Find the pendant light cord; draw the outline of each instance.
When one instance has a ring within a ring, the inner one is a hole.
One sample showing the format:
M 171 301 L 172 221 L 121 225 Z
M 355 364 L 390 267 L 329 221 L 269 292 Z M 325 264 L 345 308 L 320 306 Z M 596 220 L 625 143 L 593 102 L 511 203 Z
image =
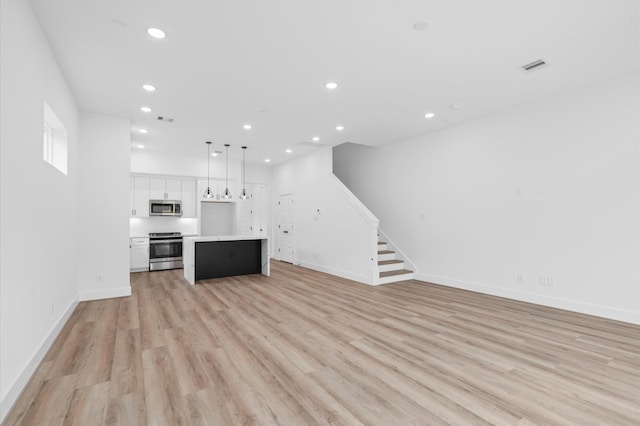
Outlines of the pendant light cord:
M 206 141 L 208 154 L 207 157 L 207 187 L 205 192 L 203 195 L 204 198 L 212 198 L 210 187 L 210 158 L 211 154 L 210 151 L 212 141 Z
M 227 191 L 228 189 L 228 152 L 229 146 L 230 145 L 226 144 L 226 157 L 225 176 L 225 184 Z

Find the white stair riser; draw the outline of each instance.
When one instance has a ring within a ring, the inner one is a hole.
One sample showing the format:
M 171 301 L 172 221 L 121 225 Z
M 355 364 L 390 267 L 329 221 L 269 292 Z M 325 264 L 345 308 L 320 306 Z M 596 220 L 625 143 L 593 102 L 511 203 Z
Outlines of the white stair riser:
M 407 273 L 409 274 L 397 275 L 383 278 L 379 278 L 378 284 L 385 284 L 409 280 L 413 279 L 413 273 Z
M 394 260 L 395 258 L 395 253 L 391 253 L 389 254 L 378 254 L 378 261 L 390 260 Z
M 396 263 L 385 265 L 379 265 L 379 272 L 393 271 L 396 270 L 405 269 L 404 266 L 404 262 L 398 262 L 400 263 Z
M 378 250 L 387 250 L 387 245 L 386 243 L 384 244 L 378 244 Z

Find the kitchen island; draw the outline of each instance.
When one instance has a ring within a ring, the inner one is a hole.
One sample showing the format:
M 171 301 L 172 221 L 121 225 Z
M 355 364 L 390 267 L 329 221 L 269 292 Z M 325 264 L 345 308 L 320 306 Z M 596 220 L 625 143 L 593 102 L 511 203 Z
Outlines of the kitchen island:
M 269 276 L 270 272 L 268 249 L 268 240 L 267 236 L 251 235 L 232 235 L 228 236 L 200 236 L 183 238 L 183 252 L 184 274 L 185 279 L 193 286 L 197 280 L 259 273 Z

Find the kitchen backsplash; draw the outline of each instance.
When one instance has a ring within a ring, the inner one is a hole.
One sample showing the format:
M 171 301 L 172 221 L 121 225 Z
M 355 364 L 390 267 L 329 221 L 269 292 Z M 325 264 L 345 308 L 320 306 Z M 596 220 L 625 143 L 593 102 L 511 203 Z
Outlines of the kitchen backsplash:
M 158 217 L 153 217 L 149 218 L 130 218 L 130 237 L 139 237 L 148 236 L 149 233 L 156 232 L 180 232 L 184 235 L 194 235 L 198 234 L 198 219 L 194 218 L 159 217 Z

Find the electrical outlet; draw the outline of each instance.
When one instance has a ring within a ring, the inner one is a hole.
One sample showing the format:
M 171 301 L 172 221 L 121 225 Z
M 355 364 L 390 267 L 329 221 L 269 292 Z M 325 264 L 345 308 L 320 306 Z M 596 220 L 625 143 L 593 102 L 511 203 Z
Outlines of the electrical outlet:
M 517 274 L 517 281 L 520 283 L 524 283 L 525 278 L 524 273 L 521 272 Z
M 556 285 L 556 277 L 552 276 L 541 275 L 539 281 L 540 285 L 552 287 Z
M 101 275 L 97 275 L 96 280 L 99 283 L 103 282 L 102 281 L 102 277 Z

